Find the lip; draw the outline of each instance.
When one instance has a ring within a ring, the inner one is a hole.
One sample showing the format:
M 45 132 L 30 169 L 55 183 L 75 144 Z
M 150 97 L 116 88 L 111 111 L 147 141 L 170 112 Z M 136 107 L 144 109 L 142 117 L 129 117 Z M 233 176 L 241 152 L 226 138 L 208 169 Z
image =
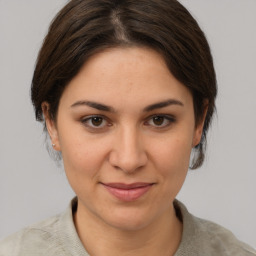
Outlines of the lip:
M 136 183 L 129 184 L 121 183 L 101 183 L 106 189 L 109 193 L 118 199 L 122 201 L 129 202 L 134 201 L 138 199 L 143 196 L 143 195 L 149 191 L 153 184 L 154 183 L 148 183 L 138 182 Z

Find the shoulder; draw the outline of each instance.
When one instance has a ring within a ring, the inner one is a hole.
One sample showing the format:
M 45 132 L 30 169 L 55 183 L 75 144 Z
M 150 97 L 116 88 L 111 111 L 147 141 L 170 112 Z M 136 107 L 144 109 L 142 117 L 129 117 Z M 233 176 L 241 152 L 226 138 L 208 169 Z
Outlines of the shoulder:
M 71 255 L 88 256 L 88 255 L 80 240 L 75 227 L 73 220 L 73 213 L 77 206 L 77 200 L 75 197 L 70 203 L 66 211 L 61 214 L 41 222 L 33 225 L 15 234 L 8 237 L 1 242 L 0 243 L 0 256 L 67 256 Z
M 183 221 L 183 234 L 181 243 L 178 253 L 174 256 L 185 255 L 182 253 L 190 251 L 189 255 L 214 255 L 237 256 L 256 256 L 256 252 L 253 248 L 237 239 L 232 232 L 221 226 L 217 224 L 210 221 L 198 218 L 189 213 L 185 206 L 181 203 L 175 200 L 175 208 L 179 208 Z
M 16 256 L 40 255 L 47 255 L 47 250 L 55 243 L 56 239 L 56 232 L 58 224 L 59 219 L 59 215 L 56 216 L 49 219 L 30 226 L 6 238 L 0 242 L 0 256 Z
M 210 221 L 201 219 L 193 216 L 195 222 L 197 227 L 197 231 L 202 239 L 206 247 L 209 247 L 212 251 L 220 255 L 241 256 L 239 255 L 250 256 L 256 256 L 256 252 L 253 248 L 239 240 L 235 236 L 232 232 L 221 226 L 217 224 Z

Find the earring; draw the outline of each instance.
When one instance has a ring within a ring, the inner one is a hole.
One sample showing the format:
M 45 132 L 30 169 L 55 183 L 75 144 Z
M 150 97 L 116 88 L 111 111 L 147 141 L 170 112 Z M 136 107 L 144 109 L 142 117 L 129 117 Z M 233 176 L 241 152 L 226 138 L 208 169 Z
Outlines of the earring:
M 53 144 L 52 143 L 52 147 L 55 147 L 57 145 Z

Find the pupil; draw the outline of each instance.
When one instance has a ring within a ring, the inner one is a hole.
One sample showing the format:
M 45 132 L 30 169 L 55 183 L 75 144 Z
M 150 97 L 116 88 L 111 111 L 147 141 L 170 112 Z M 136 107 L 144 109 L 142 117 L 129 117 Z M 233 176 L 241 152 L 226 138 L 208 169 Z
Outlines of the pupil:
M 158 116 L 153 118 L 154 124 L 159 126 L 163 124 L 164 118 L 165 117 Z
M 100 126 L 102 123 L 102 118 L 100 117 L 93 117 L 92 120 L 92 124 L 95 126 Z

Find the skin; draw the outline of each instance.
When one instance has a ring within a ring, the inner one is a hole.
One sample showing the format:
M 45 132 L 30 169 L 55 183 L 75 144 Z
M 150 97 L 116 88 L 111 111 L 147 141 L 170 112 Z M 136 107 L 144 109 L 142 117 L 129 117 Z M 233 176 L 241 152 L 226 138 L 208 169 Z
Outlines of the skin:
M 130 47 L 110 49 L 92 56 L 85 64 L 77 76 L 73 78 L 61 97 L 56 121 L 52 120 L 48 113 L 50 106 L 45 101 L 42 106 L 49 134 L 55 149 L 62 152 L 65 171 L 70 184 L 78 198 L 78 208 L 74 218 L 75 223 L 80 239 L 90 254 L 95 255 L 172 255 L 177 249 L 181 239 L 182 229 L 182 223 L 177 219 L 173 205 L 173 201 L 180 190 L 186 177 L 189 164 L 191 149 L 200 142 L 204 120 L 196 126 L 194 117 L 193 100 L 190 91 L 173 76 L 168 69 L 162 57 L 156 52 L 147 48 Z M 130 184 L 137 182 L 144 182 L 153 184 L 147 192 L 137 199 L 129 202 L 120 200 L 111 194 L 102 184 L 116 182 Z M 96 104 L 88 106 L 88 101 L 108 106 L 111 111 L 95 109 Z M 151 106 L 157 103 L 169 101 L 167 106 Z M 92 122 L 91 115 L 101 116 Z

